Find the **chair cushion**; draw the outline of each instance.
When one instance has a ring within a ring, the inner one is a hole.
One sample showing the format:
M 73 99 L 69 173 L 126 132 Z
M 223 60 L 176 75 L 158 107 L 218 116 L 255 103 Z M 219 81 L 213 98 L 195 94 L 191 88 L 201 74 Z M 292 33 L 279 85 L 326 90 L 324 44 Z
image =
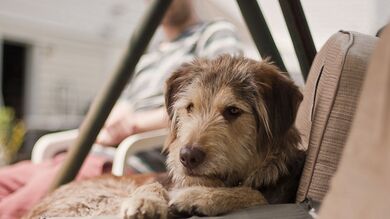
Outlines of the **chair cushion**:
M 353 32 L 340 31 L 332 36 L 325 44 L 316 57 L 311 68 L 304 92 L 304 99 L 297 114 L 296 124 L 302 135 L 302 147 L 307 149 L 307 156 L 299 187 L 297 194 L 297 201 L 300 202 L 308 197 L 316 201 L 321 201 L 328 190 L 330 179 L 335 172 L 349 132 L 354 115 L 358 98 L 364 78 L 369 58 L 373 50 L 377 38 L 375 37 Z
M 389 218 L 390 170 L 389 172 L 390 162 L 390 24 L 383 31 L 371 59 L 367 72 L 353 125 L 341 159 L 339 167 L 335 175 L 332 179 L 330 190 L 326 196 L 320 212 L 320 218 L 324 219 L 343 218 L 363 219 L 370 218 Z

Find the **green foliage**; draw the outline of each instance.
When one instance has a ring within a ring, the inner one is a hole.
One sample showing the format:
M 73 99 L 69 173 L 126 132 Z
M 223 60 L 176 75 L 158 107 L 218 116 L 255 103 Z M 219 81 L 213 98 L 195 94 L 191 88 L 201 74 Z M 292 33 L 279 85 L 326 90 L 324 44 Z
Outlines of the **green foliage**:
M 23 122 L 15 119 L 15 115 L 13 109 L 8 107 L 0 107 L 0 166 L 9 163 L 16 154 L 22 144 L 25 133 L 25 127 Z

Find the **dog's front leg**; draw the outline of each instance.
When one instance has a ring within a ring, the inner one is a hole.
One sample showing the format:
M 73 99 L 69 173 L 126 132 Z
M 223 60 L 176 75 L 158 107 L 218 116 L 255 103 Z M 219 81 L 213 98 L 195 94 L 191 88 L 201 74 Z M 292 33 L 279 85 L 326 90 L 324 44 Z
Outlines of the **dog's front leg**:
M 171 210 L 180 214 L 199 215 L 214 216 L 230 212 L 234 210 L 260 205 L 267 204 L 266 200 L 260 192 L 249 187 L 235 187 L 231 188 L 223 187 L 212 188 L 210 187 L 194 186 L 191 187 L 180 189 L 170 192 L 170 200 L 169 204 Z
M 121 209 L 121 217 L 126 219 L 151 218 L 168 218 L 168 193 L 164 187 L 159 183 L 153 183 L 140 186 L 131 193 L 130 197 L 125 200 L 122 204 Z

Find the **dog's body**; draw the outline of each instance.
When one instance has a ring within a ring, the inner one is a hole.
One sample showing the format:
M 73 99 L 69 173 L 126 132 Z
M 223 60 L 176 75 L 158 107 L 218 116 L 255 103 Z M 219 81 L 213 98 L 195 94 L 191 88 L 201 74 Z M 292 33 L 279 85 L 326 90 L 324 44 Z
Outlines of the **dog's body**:
M 50 216 L 80 216 L 106 214 L 118 214 L 121 207 L 121 215 L 127 218 L 144 218 L 167 217 L 171 213 L 209 215 L 218 215 L 237 209 L 269 203 L 282 203 L 293 202 L 304 160 L 304 152 L 298 149 L 300 136 L 293 124 L 302 95 L 294 84 L 280 73 L 276 67 L 266 62 L 258 62 L 248 59 L 223 56 L 213 60 L 199 59 L 190 64 L 185 64 L 168 79 L 166 93 L 166 105 L 171 124 L 170 134 L 163 149 L 168 153 L 167 164 L 169 171 L 166 183 L 131 183 L 125 179 L 104 178 L 71 184 L 62 187 L 49 196 L 33 210 L 27 218 L 36 218 L 43 215 Z

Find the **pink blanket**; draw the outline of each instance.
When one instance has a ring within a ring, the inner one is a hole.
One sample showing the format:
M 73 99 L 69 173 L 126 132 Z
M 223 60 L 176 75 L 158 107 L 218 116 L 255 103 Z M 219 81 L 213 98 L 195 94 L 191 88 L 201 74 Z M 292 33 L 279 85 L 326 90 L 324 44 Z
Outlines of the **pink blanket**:
M 58 171 L 65 156 L 63 155 L 59 155 L 52 159 L 39 164 L 34 164 L 29 161 L 25 161 L 9 166 L 0 169 L 0 219 L 16 219 L 22 217 L 31 207 L 42 199 L 46 194 L 50 184 Z M 109 170 L 110 163 L 105 158 L 94 155 L 90 155 L 85 161 L 78 175 L 76 180 L 79 180 L 101 175 L 106 171 Z

